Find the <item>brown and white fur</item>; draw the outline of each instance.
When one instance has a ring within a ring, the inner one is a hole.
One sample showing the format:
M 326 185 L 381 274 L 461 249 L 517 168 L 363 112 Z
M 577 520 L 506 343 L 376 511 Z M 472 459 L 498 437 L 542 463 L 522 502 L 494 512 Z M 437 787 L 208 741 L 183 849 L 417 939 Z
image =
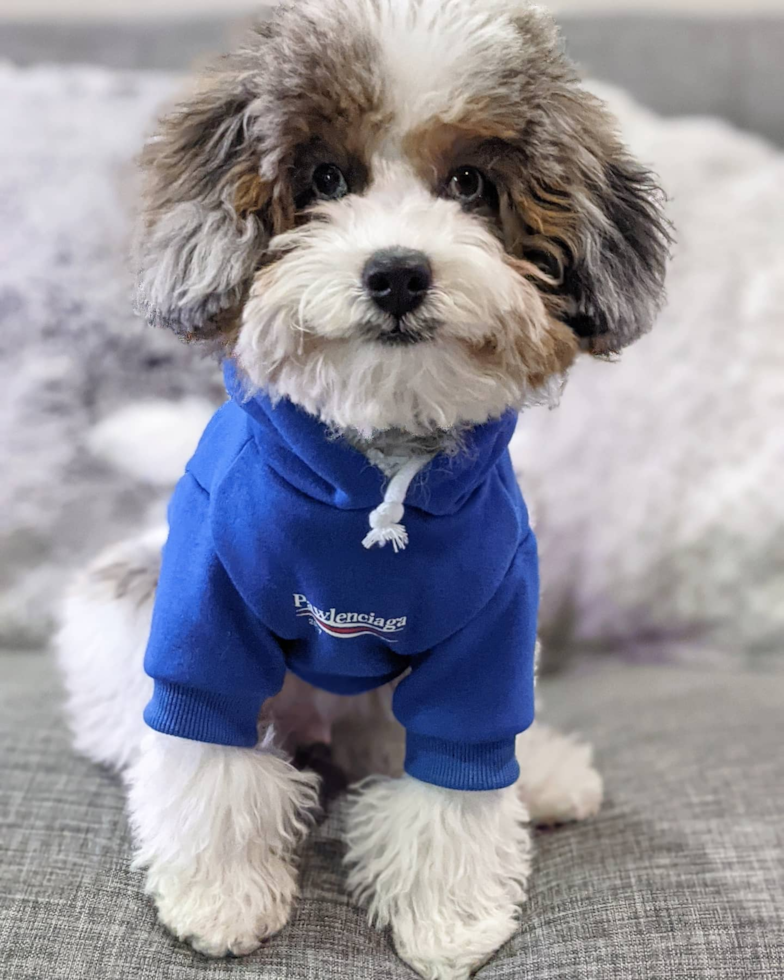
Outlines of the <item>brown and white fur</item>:
M 301 405 L 372 456 L 377 447 L 402 457 L 422 443 L 450 446 L 465 427 L 542 399 L 553 400 L 579 351 L 603 355 L 618 351 L 650 327 L 661 301 L 668 236 L 655 183 L 621 146 L 604 105 L 580 87 L 548 15 L 520 0 L 300 0 L 284 4 L 233 54 L 221 59 L 165 118 L 142 158 L 148 184 L 138 246 L 140 308 L 151 322 L 232 353 L 250 384 Z M 520 782 L 502 791 L 456 793 L 399 775 L 401 734 L 384 691 L 351 699 L 326 695 L 290 678 L 281 694 L 263 707 L 255 750 L 191 743 L 146 730 L 140 715 L 152 688 L 141 667 L 156 584 L 160 538 L 148 537 L 119 546 L 99 559 L 71 589 L 58 643 L 78 749 L 124 772 L 138 857 L 162 920 L 174 933 L 208 955 L 247 954 L 286 923 L 297 892 L 295 854 L 316 805 L 318 778 L 289 762 L 294 745 L 333 740 L 333 755 L 355 777 L 376 773 L 352 794 L 346 825 L 348 888 L 379 926 L 389 925 L 400 956 L 430 980 L 465 979 L 514 933 L 529 874 L 528 812 L 538 822 L 562 822 L 595 814 L 603 793 L 587 747 L 537 724 L 519 739 Z M 425 257 L 433 279 L 419 307 L 397 318 L 374 303 L 362 275 L 369 258 L 390 249 L 414 250 Z

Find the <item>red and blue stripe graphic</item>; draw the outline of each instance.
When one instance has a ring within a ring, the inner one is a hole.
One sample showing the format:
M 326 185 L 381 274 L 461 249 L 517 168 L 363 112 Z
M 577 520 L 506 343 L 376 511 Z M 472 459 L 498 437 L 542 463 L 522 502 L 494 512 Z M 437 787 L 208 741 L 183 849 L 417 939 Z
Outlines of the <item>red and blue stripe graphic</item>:
M 348 639 L 364 635 L 369 635 L 380 638 L 392 643 L 397 641 L 390 638 L 392 633 L 398 632 L 400 628 L 386 631 L 365 623 L 349 624 L 335 624 L 322 618 L 309 609 L 304 609 L 297 612 L 297 617 L 307 617 L 320 630 L 329 635 L 337 638 Z

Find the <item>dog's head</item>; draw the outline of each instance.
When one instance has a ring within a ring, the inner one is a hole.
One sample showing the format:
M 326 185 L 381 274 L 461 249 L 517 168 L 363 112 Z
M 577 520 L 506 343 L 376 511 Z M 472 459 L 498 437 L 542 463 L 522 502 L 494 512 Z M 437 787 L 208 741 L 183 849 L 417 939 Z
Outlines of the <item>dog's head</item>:
M 222 339 L 251 383 L 292 400 L 336 426 L 368 431 L 396 427 L 414 432 L 481 421 L 530 401 L 558 383 L 580 348 L 599 355 L 617 351 L 650 327 L 662 296 L 668 237 L 654 180 L 624 151 L 605 106 L 579 86 L 548 16 L 520 0 L 300 0 L 279 6 L 273 21 L 258 28 L 241 50 L 223 59 L 203 77 L 196 92 L 168 116 L 144 153 L 148 190 L 139 243 L 140 304 L 150 319 L 195 340 Z

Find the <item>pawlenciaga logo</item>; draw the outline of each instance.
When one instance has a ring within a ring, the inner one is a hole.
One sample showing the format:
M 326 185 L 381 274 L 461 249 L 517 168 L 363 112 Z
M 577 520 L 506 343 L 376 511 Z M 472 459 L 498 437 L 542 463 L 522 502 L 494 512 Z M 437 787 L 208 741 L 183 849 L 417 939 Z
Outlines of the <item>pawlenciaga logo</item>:
M 388 642 L 397 642 L 391 637 L 405 629 L 407 617 L 386 618 L 370 613 L 337 612 L 334 607 L 327 611 L 321 610 L 308 601 L 307 597 L 301 594 L 293 594 L 296 616 L 308 618 L 318 630 L 336 638 L 347 639 L 365 635 L 369 635 L 384 639 Z

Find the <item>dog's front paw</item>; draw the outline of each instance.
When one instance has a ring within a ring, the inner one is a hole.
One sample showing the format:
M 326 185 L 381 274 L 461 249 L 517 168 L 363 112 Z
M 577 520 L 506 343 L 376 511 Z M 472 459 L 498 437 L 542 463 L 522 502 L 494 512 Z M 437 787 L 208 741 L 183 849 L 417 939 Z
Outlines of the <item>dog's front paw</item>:
M 517 911 L 506 907 L 485 918 L 476 918 L 465 909 L 449 908 L 432 908 L 424 914 L 419 910 L 401 909 L 391 925 L 395 948 L 400 958 L 425 980 L 466 980 L 490 959 L 497 950 L 512 937 L 518 927 Z
M 524 901 L 530 865 L 530 845 L 526 811 L 514 788 L 475 793 L 446 790 L 406 777 L 399 779 L 377 779 L 361 785 L 349 804 L 346 829 L 349 890 L 355 900 L 368 908 L 371 921 L 380 926 L 390 926 L 398 955 L 426 980 L 465 980 L 502 946 L 516 930 L 520 904 Z
M 263 870 L 228 864 L 209 876 L 202 870 L 152 870 L 148 875 L 146 890 L 155 901 L 161 923 L 177 937 L 208 957 L 245 956 L 257 949 L 261 943 L 281 930 L 287 923 L 297 891 L 294 869 L 285 861 L 268 857 Z
M 549 727 L 536 724 L 518 739 L 517 754 L 521 772 L 518 790 L 529 812 L 531 821 L 540 826 L 550 826 L 583 820 L 598 814 L 603 798 L 603 780 L 593 764 L 591 746 Z

